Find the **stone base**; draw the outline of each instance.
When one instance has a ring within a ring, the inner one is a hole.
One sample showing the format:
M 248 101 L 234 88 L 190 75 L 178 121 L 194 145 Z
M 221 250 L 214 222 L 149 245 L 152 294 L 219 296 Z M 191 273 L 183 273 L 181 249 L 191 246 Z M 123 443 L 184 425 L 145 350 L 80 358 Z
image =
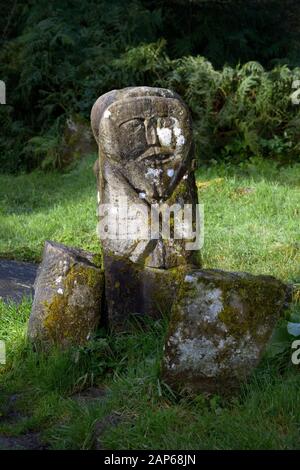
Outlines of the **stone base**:
M 99 323 L 101 317 L 104 288 L 104 272 L 93 263 L 95 256 L 91 253 L 78 249 L 72 248 L 56 243 L 47 241 L 45 245 L 42 264 L 39 269 L 35 285 L 35 295 L 28 328 L 28 337 L 39 347 L 43 349 L 53 344 L 65 347 L 73 344 L 80 345 L 85 343 L 92 335 Z
M 160 318 L 165 314 L 170 315 L 171 309 L 179 287 L 182 282 L 187 271 L 191 268 L 187 266 L 182 266 L 170 269 L 161 269 L 145 267 L 131 262 L 122 258 L 104 256 L 105 274 L 105 291 L 108 316 L 108 323 L 111 329 L 116 330 L 126 330 L 126 325 L 130 316 L 134 315 L 139 316 L 148 316 L 155 319 Z
M 216 270 L 193 270 L 187 273 L 181 286 L 177 300 L 172 309 L 170 325 L 165 348 L 162 376 L 164 381 L 178 391 L 227 394 L 237 387 L 253 370 L 258 363 L 282 310 L 286 306 L 289 292 L 288 286 L 270 276 L 255 276 L 244 273 L 233 273 Z

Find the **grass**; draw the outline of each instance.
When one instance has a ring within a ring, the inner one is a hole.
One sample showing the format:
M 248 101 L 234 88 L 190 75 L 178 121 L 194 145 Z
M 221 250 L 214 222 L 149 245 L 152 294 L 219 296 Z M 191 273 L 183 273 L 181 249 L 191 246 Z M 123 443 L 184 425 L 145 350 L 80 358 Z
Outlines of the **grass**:
M 205 266 L 229 270 L 242 270 L 257 274 L 263 273 L 273 275 L 287 281 L 296 281 L 300 279 L 300 233 L 299 228 L 300 206 L 300 166 L 289 167 L 278 169 L 273 165 L 269 163 L 259 161 L 236 168 L 218 167 L 198 172 L 200 184 L 199 199 L 204 203 L 205 215 L 205 240 L 203 254 L 203 261 Z M 202 180 L 212 182 L 201 189 Z
M 0 420 L 0 435 L 13 436 L 28 432 L 40 432 L 46 445 L 55 449 L 86 449 L 95 447 L 100 424 L 101 433 L 98 438 L 105 449 L 300 449 L 300 380 L 299 367 L 291 365 L 289 348 L 276 357 L 266 357 L 251 379 L 236 397 L 227 402 L 217 396 L 207 399 L 201 395 L 193 397 L 175 395 L 159 378 L 159 367 L 167 321 L 147 322 L 144 328 L 135 323 L 127 334 L 108 336 L 102 331 L 85 347 L 62 352 L 53 350 L 49 355 L 37 355 L 26 341 L 26 325 L 32 302 L 25 299 L 21 305 L 0 303 L 0 338 L 7 342 L 7 364 L 0 367 L 0 412 L 5 417 L 12 394 L 16 398 L 14 407 L 21 417 L 15 422 Z M 205 266 L 233 270 L 246 270 L 250 272 L 272 274 L 286 281 L 299 282 L 299 190 L 300 166 L 278 169 L 271 163 L 256 162 L 235 168 L 220 165 L 200 170 L 198 174 L 199 197 L 205 205 L 205 241 L 203 259 Z M 91 169 L 94 158 L 90 157 L 67 175 L 36 173 L 14 177 L 0 176 L 1 200 L 0 250 L 3 255 L 19 259 L 40 260 L 43 243 L 46 238 L 95 251 L 99 249 L 95 231 L 95 183 Z M 75 398 L 77 393 L 90 386 L 104 387 L 106 391 L 104 399 L 97 401 L 81 401 Z M 299 305 L 295 304 L 292 312 L 299 312 Z
M 299 204 L 300 196 L 300 165 L 278 169 L 271 163 L 259 161 L 234 168 L 219 165 L 211 168 L 204 168 L 198 171 L 199 196 L 205 212 L 205 241 L 203 251 L 203 261 L 205 266 L 231 270 L 243 270 L 253 273 L 272 274 L 284 280 L 299 280 L 300 268 Z M 8 257 L 16 259 L 40 261 L 44 242 L 48 239 L 98 252 L 99 245 L 96 233 L 96 189 L 92 166 L 96 156 L 91 156 L 70 172 L 65 174 L 36 172 L 15 177 L 0 174 L 0 257 Z
M 92 165 L 97 156 L 93 156 L 83 161 L 72 171 L 68 173 L 49 173 L 35 172 L 14 177 L 7 175 L 0 175 L 0 257 L 31 261 L 40 261 L 45 240 L 49 239 L 70 245 L 78 246 L 92 251 L 99 252 L 99 245 L 96 233 L 96 186 L 95 179 L 92 169 Z
M 23 418 L 12 424 L 3 421 L 0 425 L 0 435 L 13 436 L 28 432 L 41 432 L 43 441 L 52 449 L 85 449 L 94 448 L 98 436 L 104 449 L 300 449 L 299 431 L 300 413 L 300 375 L 298 370 L 287 362 L 282 370 L 274 361 L 265 361 L 256 372 L 249 384 L 245 385 L 238 396 L 226 402 L 217 396 L 207 399 L 201 395 L 190 397 L 175 396 L 159 378 L 159 367 L 162 350 L 166 321 L 148 322 L 145 330 L 134 324 L 130 333 L 108 337 L 100 336 L 85 347 L 64 352 L 54 351 L 46 356 L 35 354 L 26 342 L 26 323 L 31 303 L 25 300 L 20 306 L 0 304 L 1 336 L 7 340 L 8 361 L 0 376 L 0 409 L 4 416 L 9 397 L 13 394 L 17 396 L 16 409 Z M 91 401 L 86 403 L 74 399 L 74 394 L 91 385 L 105 387 L 106 397 L 98 402 Z M 118 418 L 118 424 L 114 426 L 108 424 L 99 437 L 95 432 L 96 423 L 108 423 L 115 414 Z

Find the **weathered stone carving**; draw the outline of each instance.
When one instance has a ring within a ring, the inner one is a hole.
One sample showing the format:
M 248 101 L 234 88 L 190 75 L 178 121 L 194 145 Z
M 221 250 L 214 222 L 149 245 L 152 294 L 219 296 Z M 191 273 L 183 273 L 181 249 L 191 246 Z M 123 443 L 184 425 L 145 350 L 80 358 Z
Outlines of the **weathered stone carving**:
M 37 346 L 45 349 L 52 345 L 67 346 L 84 344 L 91 336 L 99 324 L 101 318 L 104 284 L 104 273 L 94 263 L 95 256 L 91 253 L 52 242 L 46 242 L 43 255 L 43 260 L 39 269 L 35 285 L 35 295 L 28 327 L 28 336 Z
M 92 128 L 99 147 L 99 161 L 96 168 L 98 183 L 100 218 L 99 228 L 104 254 L 104 262 L 106 278 L 106 293 L 109 315 L 114 326 L 124 317 L 131 313 L 145 313 L 152 315 L 157 313 L 158 307 L 154 298 L 167 276 L 161 270 L 190 265 L 199 266 L 199 260 L 195 250 L 187 249 L 187 243 L 196 241 L 199 230 L 196 217 L 197 194 L 192 166 L 193 153 L 191 119 L 187 108 L 178 95 L 166 89 L 143 87 L 135 87 L 112 91 L 100 97 L 95 103 L 91 114 Z M 147 286 L 149 279 L 157 278 L 157 283 L 152 295 Z M 191 212 L 189 228 L 183 214 L 188 206 Z M 165 307 L 170 309 L 171 303 L 165 298 Z M 159 231 L 159 220 L 162 216 L 162 229 Z M 120 297 L 124 299 L 121 304 L 114 300 Z
M 113 204 L 117 208 L 127 200 L 128 206 L 134 208 L 129 217 L 133 222 L 130 226 L 133 232 L 129 233 L 130 239 L 124 232 L 128 227 L 128 221 L 119 219 L 117 230 L 122 230 L 123 237 L 117 235 L 115 239 L 108 237 L 102 240 L 104 251 L 129 259 L 133 262 L 156 268 L 168 268 L 188 262 L 195 254 L 191 251 L 184 251 L 182 240 L 163 240 L 160 236 L 158 240 L 149 237 L 145 239 L 140 228 L 140 211 L 144 209 L 146 214 L 150 217 L 150 206 L 164 202 L 170 207 L 174 203 L 195 205 L 197 198 L 194 176 L 191 170 L 192 156 L 192 142 L 191 119 L 187 108 L 179 97 L 169 90 L 145 87 L 138 87 L 109 92 L 98 99 L 93 107 L 91 115 L 93 131 L 99 146 L 99 195 L 101 204 Z M 108 215 L 106 222 L 112 221 L 112 214 Z
M 245 273 L 233 273 L 216 270 L 192 270 L 186 274 L 172 311 L 165 349 L 163 368 L 163 379 L 173 388 L 181 391 L 229 394 L 252 372 L 267 344 L 276 323 L 289 298 L 290 288 L 272 276 L 256 276 Z

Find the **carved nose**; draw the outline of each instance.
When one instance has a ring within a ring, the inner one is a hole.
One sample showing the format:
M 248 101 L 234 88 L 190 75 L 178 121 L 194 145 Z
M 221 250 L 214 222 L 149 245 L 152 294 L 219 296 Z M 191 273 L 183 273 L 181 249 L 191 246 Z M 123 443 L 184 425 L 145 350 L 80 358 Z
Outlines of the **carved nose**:
M 148 145 L 156 145 L 157 141 L 157 136 L 156 129 L 153 123 L 152 121 L 152 124 L 149 120 L 145 120 L 146 139 Z

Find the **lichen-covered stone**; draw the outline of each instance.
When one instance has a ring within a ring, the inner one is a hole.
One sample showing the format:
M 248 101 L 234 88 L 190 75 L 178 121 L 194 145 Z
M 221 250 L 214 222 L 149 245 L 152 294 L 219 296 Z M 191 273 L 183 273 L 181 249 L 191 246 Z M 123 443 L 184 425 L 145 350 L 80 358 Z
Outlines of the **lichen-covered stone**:
M 173 306 L 163 361 L 163 379 L 174 388 L 181 391 L 227 394 L 239 385 L 251 372 L 257 364 L 288 298 L 289 290 L 285 284 L 270 276 L 256 276 L 245 273 L 232 273 L 215 270 L 192 270 L 186 273 L 176 301 Z
M 104 271 L 95 265 L 94 254 L 78 249 L 67 247 L 63 245 L 47 241 L 45 245 L 42 264 L 41 264 L 35 284 L 35 293 L 32 310 L 29 321 L 28 332 L 29 338 L 39 346 L 45 348 L 52 344 L 64 347 L 73 344 L 80 345 L 85 343 L 92 335 L 99 323 L 101 316 L 104 291 Z

